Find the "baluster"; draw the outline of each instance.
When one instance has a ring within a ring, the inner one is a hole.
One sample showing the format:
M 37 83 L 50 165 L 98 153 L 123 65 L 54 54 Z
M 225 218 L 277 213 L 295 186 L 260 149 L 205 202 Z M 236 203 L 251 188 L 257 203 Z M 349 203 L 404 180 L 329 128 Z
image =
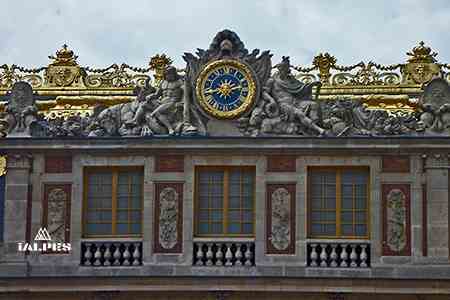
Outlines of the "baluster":
M 368 266 L 367 263 L 368 256 L 366 250 L 367 245 L 363 244 L 362 243 L 361 248 L 360 261 L 361 259 L 360 267 L 364 267 L 364 268 Z
M 347 246 L 346 244 L 342 244 L 341 247 L 342 250 L 340 256 L 341 262 L 340 267 L 348 267 L 348 265 L 347 258 L 348 260 Z
M 85 244 L 86 250 L 83 255 L 84 255 L 85 263 L 83 264 L 88 264 L 92 265 L 91 259 L 92 257 L 92 253 L 90 247 L 91 249 L 92 244 L 88 243 Z
M 332 267 L 337 267 L 338 265 L 337 260 L 338 256 L 336 250 L 337 245 L 336 244 L 332 244 L 331 247 L 332 247 L 332 251 L 330 255 L 331 262 L 330 265 Z
M 125 247 L 125 251 L 123 253 L 123 260 L 124 258 L 123 265 L 125 266 L 129 266 L 130 264 L 131 253 L 130 253 L 129 249 L 130 245 L 129 243 L 125 243 L 124 245 Z
M 114 246 L 115 246 L 115 250 L 113 254 L 113 259 L 114 257 L 113 264 L 114 265 L 120 265 L 120 260 L 121 254 L 119 250 L 120 244 L 115 243 Z
M 241 260 L 243 256 L 241 249 L 241 244 L 237 243 L 236 246 L 236 251 L 235 255 L 236 259 L 235 265 L 238 266 L 242 266 L 242 262 Z
M 140 265 L 140 258 L 139 243 L 135 243 L 134 245 L 134 249 L 133 254 L 132 253 L 134 259 L 133 264 L 135 266 Z
M 105 251 L 103 256 L 104 258 L 104 266 L 110 266 L 111 262 L 110 264 L 111 255 L 110 248 L 110 244 L 106 243 L 105 246 Z
M 222 246 L 221 244 L 217 244 L 216 261 L 216 266 L 223 266 L 223 257 L 224 255 L 222 250 Z
M 207 245 L 208 249 L 206 255 L 206 260 L 207 258 L 206 265 L 208 266 L 212 266 L 213 264 L 213 253 L 212 248 L 214 244 L 212 243 L 208 243 Z
M 198 245 L 198 249 L 196 254 L 197 260 L 196 265 L 199 266 L 203 266 L 203 249 L 202 251 L 203 244 L 201 243 L 196 244 Z
M 327 267 L 327 260 L 328 256 L 326 252 L 326 248 L 327 246 L 326 244 L 322 244 L 320 245 L 322 249 L 320 256 L 321 263 L 320 264 L 321 267 Z
M 310 259 L 311 261 L 310 266 L 315 267 L 319 266 L 318 265 L 317 262 L 318 258 L 318 254 L 316 250 L 317 244 L 311 244 L 311 248 Z
M 250 249 L 251 249 L 251 243 L 249 243 L 245 246 L 247 246 L 247 249 L 245 253 L 245 260 L 246 258 L 245 265 L 248 266 L 252 266 L 252 262 L 253 254 Z
M 351 244 L 351 248 L 352 250 L 350 256 L 351 263 L 350 264 L 351 267 L 357 267 L 356 259 L 357 260 L 356 246 L 355 244 Z
M 101 244 L 97 244 L 96 247 L 97 248 L 94 254 L 94 265 L 96 266 L 100 266 L 101 264 L 101 257 L 102 257 L 100 249 Z
M 225 256 L 225 264 L 226 266 L 230 266 L 234 265 L 232 263 L 233 255 L 231 249 L 232 244 L 225 244 L 227 248 L 227 250 Z

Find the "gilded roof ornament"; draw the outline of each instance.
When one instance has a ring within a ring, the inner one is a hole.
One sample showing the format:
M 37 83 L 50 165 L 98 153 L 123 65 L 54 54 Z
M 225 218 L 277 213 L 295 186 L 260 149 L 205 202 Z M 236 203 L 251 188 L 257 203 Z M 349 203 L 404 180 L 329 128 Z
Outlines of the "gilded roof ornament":
M 156 81 L 161 81 L 163 78 L 165 69 L 172 64 L 172 59 L 167 56 L 164 54 L 158 54 L 152 57 L 151 58 L 149 64 L 150 70 L 151 70 L 155 72 L 154 76 Z
M 78 64 L 75 60 L 79 57 L 75 55 L 73 51 L 69 49 L 67 44 L 64 44 L 61 49 L 56 51 L 56 57 L 52 55 L 48 56 L 51 59 L 53 59 L 53 62 L 49 65 L 54 66 L 77 66 Z
M 411 58 L 408 59 L 408 63 L 435 63 L 436 61 L 435 57 L 436 57 L 438 53 L 436 52 L 432 52 L 432 48 L 424 46 L 426 44 L 422 41 L 420 41 L 418 46 L 414 47 L 411 52 L 409 52 L 405 53 Z
M 0 156 L 0 177 L 6 174 L 7 169 L 6 168 L 6 156 Z
M 313 66 L 319 70 L 319 76 L 321 83 L 326 85 L 329 84 L 329 80 L 331 76 L 330 69 L 331 69 L 335 66 L 336 62 L 336 58 L 328 53 L 324 53 L 324 54 L 321 53 L 313 58 Z

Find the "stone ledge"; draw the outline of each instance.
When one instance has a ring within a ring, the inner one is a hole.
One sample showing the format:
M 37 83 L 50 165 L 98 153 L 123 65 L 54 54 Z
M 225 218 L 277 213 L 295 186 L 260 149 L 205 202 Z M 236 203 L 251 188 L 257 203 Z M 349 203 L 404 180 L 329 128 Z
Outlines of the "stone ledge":
M 26 263 L 20 264 L 4 263 L 0 265 L 0 278 L 14 278 L 25 277 L 29 278 L 48 277 L 56 278 L 61 277 L 71 277 L 75 278 L 88 277 L 108 277 L 112 278 L 119 277 L 148 277 L 161 276 L 173 278 L 189 277 L 198 278 L 218 277 L 263 278 L 273 277 L 282 278 L 346 278 L 350 279 L 354 278 L 369 279 L 429 279 L 450 280 L 450 265 L 408 265 L 380 266 L 369 268 L 312 268 L 297 266 L 267 266 L 245 267 L 206 267 L 186 266 L 164 265 L 148 265 L 133 267 L 91 267 L 68 265 L 31 265 L 27 267 Z

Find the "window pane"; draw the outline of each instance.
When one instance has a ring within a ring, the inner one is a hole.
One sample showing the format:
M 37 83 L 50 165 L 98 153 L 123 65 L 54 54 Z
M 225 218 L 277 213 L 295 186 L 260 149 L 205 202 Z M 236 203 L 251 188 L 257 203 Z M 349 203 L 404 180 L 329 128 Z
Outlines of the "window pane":
M 87 223 L 86 230 L 87 228 L 87 233 L 91 235 L 111 235 L 112 233 L 112 228 L 111 224 L 103 224 L 91 223 Z
M 248 222 L 252 222 L 253 220 L 253 211 L 244 211 L 243 214 L 243 221 Z
M 356 225 L 355 228 L 356 233 L 354 234 L 357 236 L 366 236 L 367 234 L 367 226 L 365 225 Z
M 202 222 L 199 225 L 199 233 L 204 234 L 210 233 L 209 232 L 209 227 L 208 223 Z
M 366 223 L 366 213 L 365 211 L 363 212 L 356 212 L 355 215 L 356 219 L 355 222 L 360 223 Z
M 324 226 L 324 235 L 329 236 L 335 236 L 336 234 L 336 225 L 334 224 L 326 224 L 322 225 Z
M 243 227 L 242 233 L 247 234 L 252 234 L 253 232 L 253 224 L 251 223 L 245 223 L 244 222 Z
M 103 169 L 87 173 L 87 201 L 85 226 L 87 235 L 112 235 L 113 231 L 121 235 L 140 233 L 141 221 L 141 217 L 143 172 L 139 171 L 117 170 L 112 169 L 108 170 Z M 115 188 L 116 194 L 113 198 L 113 184 L 116 184 Z M 113 205 L 113 199 L 116 199 L 115 210 L 112 209 Z M 113 178 L 117 178 L 117 183 L 113 182 Z M 131 208 L 137 209 L 130 212 Z M 113 224 L 112 220 L 118 223 Z M 94 221 L 99 223 L 91 223 Z M 132 222 L 136 224 L 128 224 Z
M 353 212 L 351 211 L 344 211 L 342 212 L 341 213 L 341 219 L 342 223 L 353 223 Z
M 230 212 L 229 210 L 228 217 L 230 221 L 240 221 L 241 217 L 241 213 L 240 210 L 231 210 Z
M 232 234 L 236 234 L 240 233 L 241 228 L 240 227 L 240 223 L 229 223 L 228 226 L 228 233 Z
M 128 228 L 128 223 L 118 223 L 116 226 L 117 235 L 118 234 L 127 234 L 129 233 Z
M 134 234 L 140 234 L 141 232 L 141 223 L 132 223 L 131 226 L 131 232 L 129 233 Z
M 221 223 L 212 223 L 210 229 L 211 227 L 211 233 L 216 234 L 222 234 L 223 232 L 223 224 Z
M 322 235 L 322 225 L 317 223 L 313 223 L 311 226 L 311 233 L 314 235 Z
M 254 172 L 231 168 L 225 168 L 222 170 L 199 170 L 197 174 L 198 181 L 196 189 L 198 193 L 197 198 L 199 211 L 195 213 L 199 225 L 198 230 L 198 234 L 239 234 L 246 230 L 251 233 L 253 229 L 252 225 L 247 226 L 243 226 L 242 222 L 253 222 L 253 218 Z M 223 192 L 226 183 L 227 193 Z M 224 223 L 228 224 L 226 228 L 222 228 Z M 224 215 L 225 208 L 229 212 Z M 228 180 L 224 182 L 226 175 Z M 224 198 L 226 193 L 227 199 Z
M 368 171 L 363 169 L 355 169 L 338 167 L 334 170 L 328 170 L 312 169 L 309 173 L 308 207 L 311 225 L 309 226 L 312 236 L 327 237 L 359 236 L 367 236 L 367 197 L 368 199 L 367 191 L 369 175 Z M 336 222 L 341 222 L 340 236 L 337 236 Z M 336 207 L 336 196 L 340 197 L 340 207 Z M 340 195 L 336 195 L 337 185 L 340 181 Z
M 222 221 L 222 211 L 218 210 L 213 210 L 212 212 L 211 210 L 210 217 L 211 221 L 217 222 Z
M 351 224 L 344 224 L 341 226 L 342 234 L 342 235 L 347 236 L 353 236 L 353 225 Z

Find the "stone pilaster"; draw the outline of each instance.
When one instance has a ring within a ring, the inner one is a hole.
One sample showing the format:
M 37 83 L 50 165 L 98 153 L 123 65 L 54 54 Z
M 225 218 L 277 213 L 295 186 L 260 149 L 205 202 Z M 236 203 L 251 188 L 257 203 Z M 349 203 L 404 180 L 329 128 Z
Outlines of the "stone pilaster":
M 18 251 L 18 243 L 26 241 L 27 215 L 27 206 L 30 180 L 31 158 L 25 155 L 8 155 L 5 194 L 5 208 L 4 231 L 4 237 L 5 261 L 13 263 L 16 262 L 22 262 L 25 260 L 24 253 Z
M 436 154 L 431 154 L 426 161 L 426 166 L 427 208 L 427 236 L 428 256 L 433 259 L 436 260 L 448 261 L 449 251 L 449 236 L 448 232 L 449 228 L 448 215 L 448 195 L 449 191 L 448 182 L 448 161 L 446 155 Z

